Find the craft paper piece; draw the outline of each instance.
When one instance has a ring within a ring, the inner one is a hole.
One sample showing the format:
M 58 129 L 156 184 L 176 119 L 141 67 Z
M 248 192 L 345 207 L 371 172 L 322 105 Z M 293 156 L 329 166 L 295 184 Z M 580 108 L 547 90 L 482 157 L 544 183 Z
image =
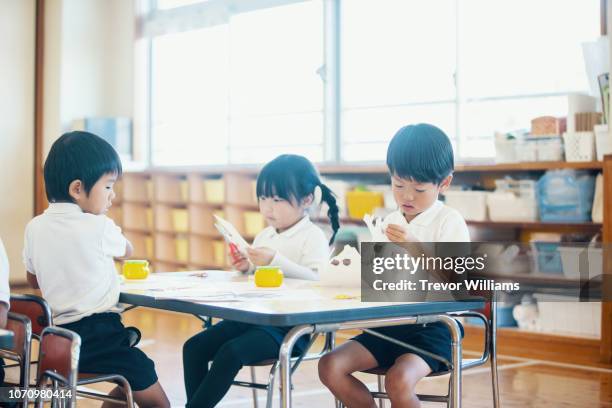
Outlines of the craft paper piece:
M 236 229 L 231 223 L 221 218 L 216 215 L 214 215 L 216 221 L 215 226 L 220 233 L 221 233 L 228 244 L 234 244 L 242 254 L 246 256 L 246 251 L 250 246 L 247 242 Z

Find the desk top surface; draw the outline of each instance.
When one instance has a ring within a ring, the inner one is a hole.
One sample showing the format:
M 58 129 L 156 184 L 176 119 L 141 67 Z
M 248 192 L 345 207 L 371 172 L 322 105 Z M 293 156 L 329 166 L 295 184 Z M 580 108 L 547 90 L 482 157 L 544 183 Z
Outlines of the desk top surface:
M 152 274 L 146 281 L 127 281 L 122 284 L 120 302 L 140 306 L 232 320 L 261 325 L 290 326 L 301 324 L 321 324 L 369 319 L 411 316 L 480 309 L 484 306 L 484 300 L 479 298 L 461 301 L 439 301 L 404 303 L 360 302 L 360 288 L 325 287 L 321 283 L 298 280 L 286 279 L 281 288 L 257 288 L 252 278 L 234 272 L 218 271 L 198 271 L 196 272 L 176 272 Z

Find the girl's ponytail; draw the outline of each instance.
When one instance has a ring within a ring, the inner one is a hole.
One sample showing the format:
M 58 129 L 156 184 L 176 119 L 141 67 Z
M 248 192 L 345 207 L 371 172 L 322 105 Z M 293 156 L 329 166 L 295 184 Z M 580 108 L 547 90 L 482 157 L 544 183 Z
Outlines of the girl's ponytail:
M 319 186 L 322 192 L 321 197 L 322 201 L 328 205 L 328 210 L 327 214 L 333 231 L 329 244 L 333 244 L 336 234 L 340 226 L 339 219 L 339 211 L 334 194 L 325 184 L 321 183 Z

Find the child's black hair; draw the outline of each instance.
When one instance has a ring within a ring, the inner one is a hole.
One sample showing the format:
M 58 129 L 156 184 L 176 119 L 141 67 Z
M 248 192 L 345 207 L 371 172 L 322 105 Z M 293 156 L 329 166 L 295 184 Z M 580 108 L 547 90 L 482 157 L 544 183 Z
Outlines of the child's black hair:
M 417 124 L 403 127 L 395 134 L 389 145 L 387 152 L 387 165 L 391 174 L 401 178 L 413 180 L 422 183 L 432 183 L 439 184 L 454 171 L 454 158 L 452 146 L 448 137 L 441 129 L 429 124 Z
M 80 131 L 73 131 L 64 134 L 57 140 L 53 144 L 44 165 L 44 175 L 46 194 L 49 202 L 74 202 L 69 193 L 69 186 L 75 180 L 80 180 L 87 195 L 93 186 L 104 174 L 113 173 L 119 176 L 122 172 L 122 167 L 120 159 L 114 148 L 106 141 L 100 137 L 88 132 Z
M 327 203 L 329 209 L 328 214 L 333 232 L 330 242 L 332 244 L 339 227 L 338 207 L 336 203 L 335 195 L 326 185 L 321 182 L 318 172 L 310 161 L 302 156 L 290 154 L 285 154 L 279 156 L 265 165 L 260 172 L 257 179 L 256 191 L 258 199 L 261 197 L 272 197 L 276 196 L 291 202 L 299 202 L 310 194 L 314 194 L 316 186 L 320 187 L 322 193 L 321 200 Z

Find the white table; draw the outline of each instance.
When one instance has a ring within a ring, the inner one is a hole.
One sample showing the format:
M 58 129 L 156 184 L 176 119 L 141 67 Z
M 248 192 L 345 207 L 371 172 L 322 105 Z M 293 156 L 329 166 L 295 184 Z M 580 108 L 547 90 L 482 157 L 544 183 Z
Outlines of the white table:
M 475 298 L 466 301 L 440 302 L 397 303 L 360 302 L 358 289 L 334 288 L 322 287 L 316 283 L 286 279 L 281 289 L 259 289 L 245 276 L 233 272 L 217 271 L 190 272 L 154 274 L 146 281 L 130 281 L 122 286 L 120 302 L 133 305 L 231 320 L 258 325 L 293 326 L 282 342 L 279 355 L 281 378 L 281 403 L 284 408 L 291 407 L 290 360 L 295 343 L 302 335 L 329 332 L 345 329 L 363 329 L 395 325 L 442 322 L 449 328 L 452 340 L 453 385 L 451 406 L 459 408 L 461 404 L 461 336 L 459 324 L 445 313 L 484 308 L 484 299 Z M 238 295 L 235 300 L 228 297 L 214 298 L 213 293 L 234 291 Z M 197 276 L 203 272 L 208 276 L 204 277 Z

